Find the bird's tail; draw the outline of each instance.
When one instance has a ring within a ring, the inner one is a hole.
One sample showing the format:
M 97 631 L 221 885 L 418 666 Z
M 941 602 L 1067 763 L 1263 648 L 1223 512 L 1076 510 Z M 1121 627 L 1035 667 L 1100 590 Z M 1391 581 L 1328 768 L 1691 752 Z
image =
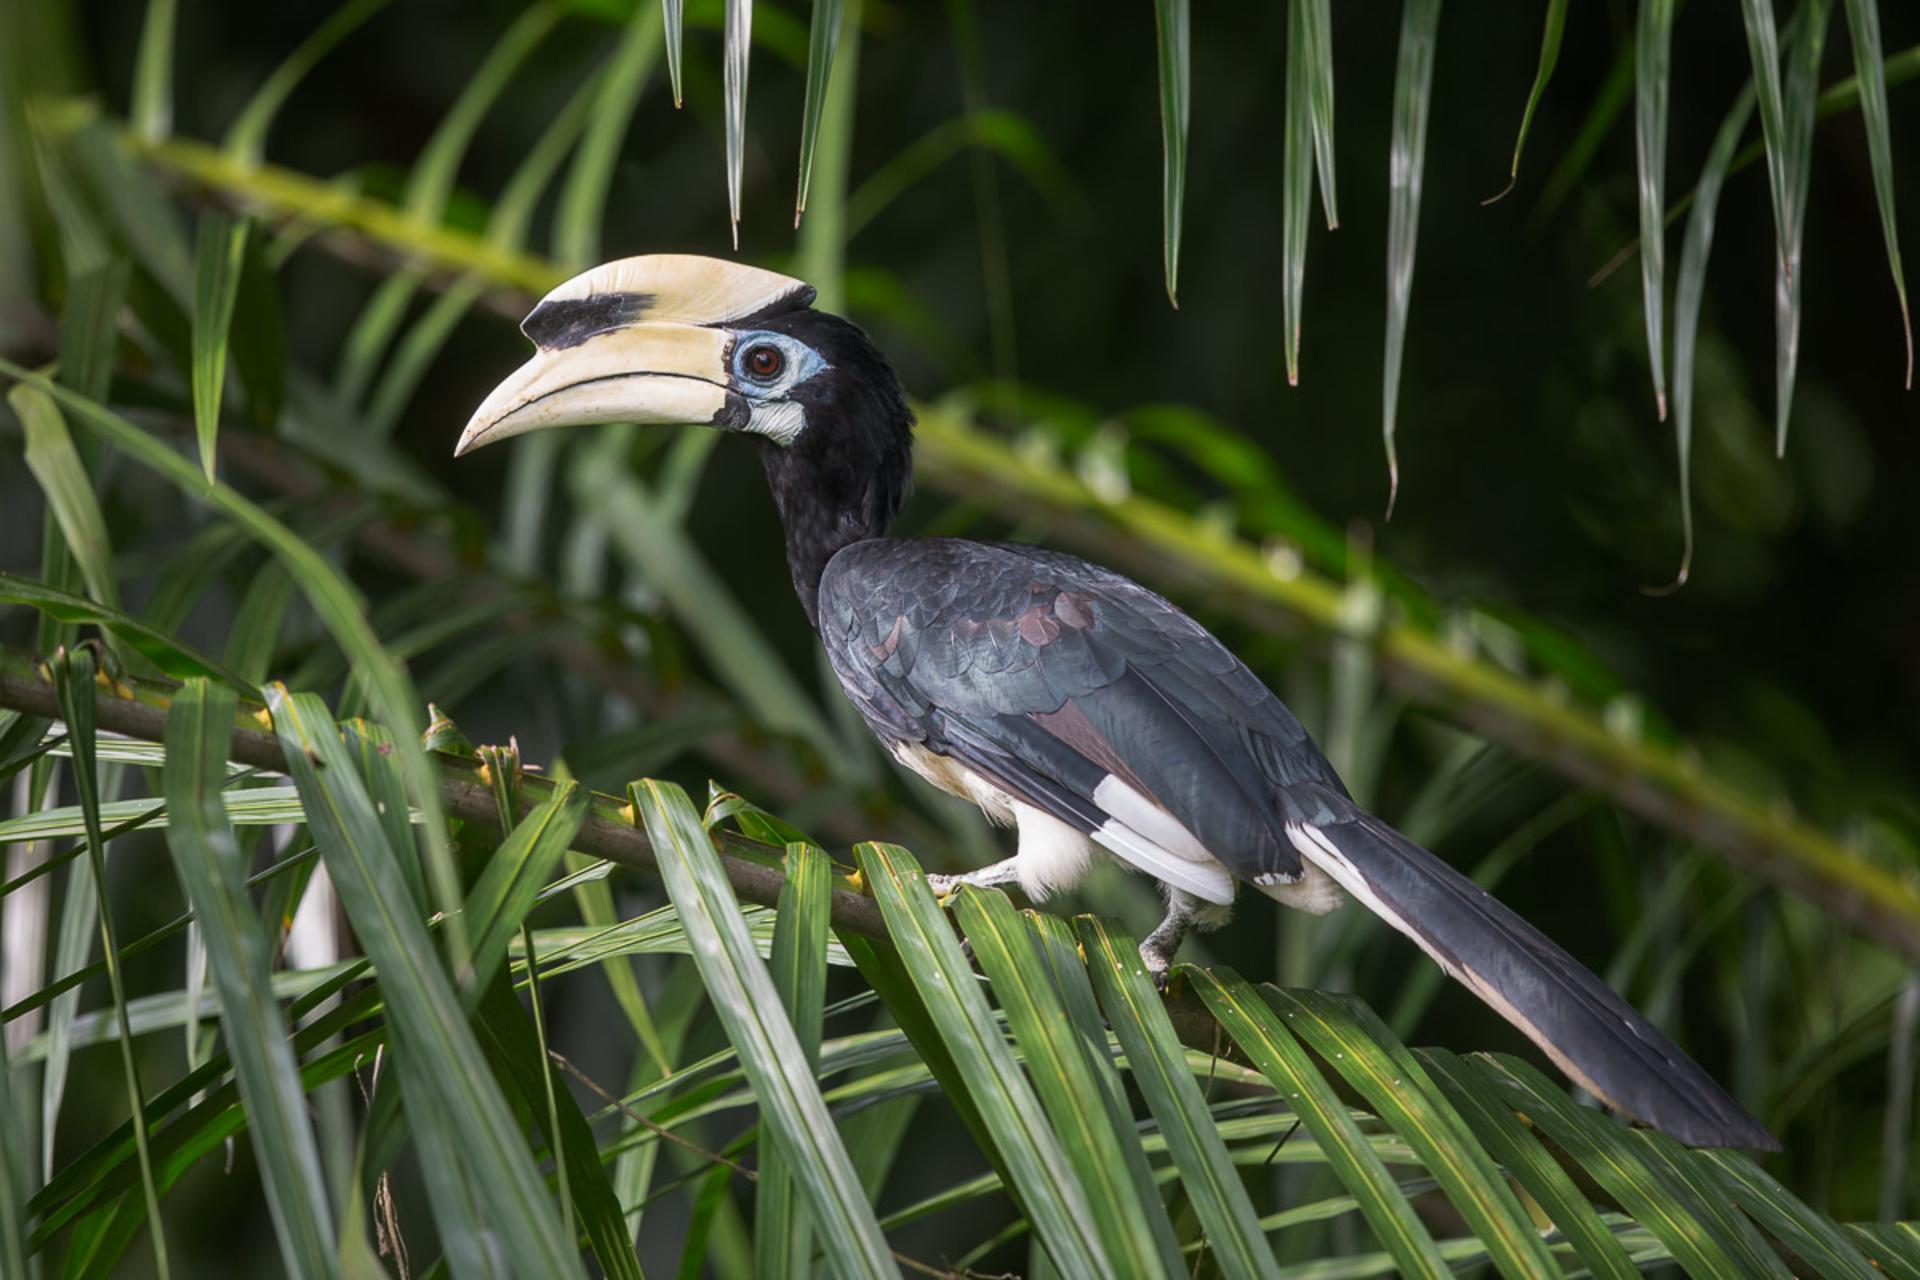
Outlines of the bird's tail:
M 1287 788 L 1288 834 L 1298 851 L 1358 901 L 1421 947 L 1444 969 L 1533 1040 L 1569 1077 L 1607 1104 L 1692 1146 L 1780 1150 L 1772 1134 L 1628 1003 L 1553 942 L 1451 866 L 1328 788 Z

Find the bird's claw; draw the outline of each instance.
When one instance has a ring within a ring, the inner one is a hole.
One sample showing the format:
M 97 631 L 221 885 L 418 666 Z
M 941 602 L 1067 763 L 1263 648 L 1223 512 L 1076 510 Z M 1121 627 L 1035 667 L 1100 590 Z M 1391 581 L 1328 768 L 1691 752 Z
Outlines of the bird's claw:
M 1161 995 L 1165 995 L 1170 983 L 1172 958 L 1158 948 L 1143 943 L 1139 949 L 1140 957 L 1156 989 Z

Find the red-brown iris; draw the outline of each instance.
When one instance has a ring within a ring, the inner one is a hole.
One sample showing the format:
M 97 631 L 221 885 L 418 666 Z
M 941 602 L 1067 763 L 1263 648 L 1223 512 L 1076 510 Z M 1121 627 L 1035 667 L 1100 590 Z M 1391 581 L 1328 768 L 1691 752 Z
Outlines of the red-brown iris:
M 743 362 L 746 372 L 755 379 L 769 381 L 779 376 L 785 366 L 785 357 L 778 348 L 770 344 L 762 344 L 751 348 L 745 353 Z

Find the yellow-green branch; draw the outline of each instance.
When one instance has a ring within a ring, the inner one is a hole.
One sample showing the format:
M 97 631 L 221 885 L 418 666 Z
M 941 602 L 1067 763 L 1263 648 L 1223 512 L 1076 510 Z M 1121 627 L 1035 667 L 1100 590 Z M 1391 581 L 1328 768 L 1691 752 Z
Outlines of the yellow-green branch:
M 919 436 L 923 478 L 1025 520 L 1044 519 L 1065 538 L 1097 545 L 1099 554 L 1174 569 L 1183 589 L 1264 623 L 1280 613 L 1321 634 L 1361 639 L 1373 645 L 1386 678 L 1401 690 L 1450 714 L 1483 735 L 1611 797 L 1625 808 L 1695 841 L 1759 877 L 1806 897 L 1833 915 L 1905 954 L 1920 958 L 1920 889 L 1774 804 L 1716 778 L 1683 749 L 1608 729 L 1600 709 L 1566 702 L 1422 628 L 1400 621 L 1373 621 L 1349 607 L 1343 586 L 1306 568 L 1272 565 L 1260 548 L 1240 538 L 1218 536 L 1166 504 L 1135 495 L 1107 502 L 1061 466 L 1019 455 L 954 412 L 937 405 L 922 408 Z M 122 132 L 123 142 L 157 169 L 265 216 L 322 223 L 355 233 L 397 255 L 518 293 L 540 294 L 567 274 L 557 264 L 533 255 L 505 252 L 477 236 L 414 219 L 392 206 L 286 169 L 240 162 L 213 146 L 179 137 L 144 143 Z
M 176 686 L 166 682 L 101 673 L 95 708 L 97 730 L 150 742 L 164 742 L 166 720 Z M 651 841 L 626 801 L 592 792 L 588 813 L 570 849 L 657 876 L 658 858 Z M 448 818 L 501 829 L 501 808 L 483 757 L 430 752 L 439 771 L 440 806 Z M 778 851 L 732 831 L 714 830 L 723 872 L 738 899 L 769 907 L 777 906 L 786 878 Z M 58 698 L 39 657 L 19 649 L 0 645 L 0 709 L 59 720 Z M 255 700 L 240 701 L 227 748 L 228 760 L 283 774 L 289 767 L 281 740 L 270 729 L 266 708 Z M 837 865 L 828 905 L 834 929 L 886 942 L 889 936 L 878 906 L 846 868 Z M 1191 991 L 1168 992 L 1165 1005 L 1184 1043 L 1212 1053 L 1219 1046 L 1218 1027 Z M 516 783 L 523 808 L 532 808 L 550 797 L 556 784 L 535 770 L 526 770 Z
M 110 679 L 103 674 L 96 704 L 98 729 L 153 743 L 165 741 L 165 721 L 176 685 L 126 676 Z M 616 797 L 594 793 L 589 813 L 571 849 L 657 875 L 657 858 L 645 832 L 633 822 L 630 810 Z M 441 801 L 447 817 L 500 828 L 500 807 L 482 759 L 432 752 L 439 769 Z M 734 851 L 721 853 L 723 868 L 738 898 L 765 906 L 776 906 L 785 877 L 773 852 L 740 835 L 714 833 Z M 58 720 L 61 711 L 38 657 L 18 649 L 0 646 L 0 708 Z M 228 750 L 229 760 L 276 772 L 287 772 L 287 760 L 279 738 L 267 727 L 267 712 L 259 702 L 243 702 L 237 713 Z M 839 884 L 833 890 L 832 909 L 835 925 L 877 938 L 887 936 L 873 900 Z M 529 770 L 519 780 L 524 805 L 532 807 L 549 798 L 555 782 Z

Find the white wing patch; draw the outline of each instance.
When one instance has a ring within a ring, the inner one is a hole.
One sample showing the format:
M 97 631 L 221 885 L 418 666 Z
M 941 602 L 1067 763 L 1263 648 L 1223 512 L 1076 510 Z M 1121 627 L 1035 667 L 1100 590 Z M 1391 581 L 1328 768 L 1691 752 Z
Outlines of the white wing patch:
M 1168 853 L 1193 862 L 1206 863 L 1216 861 L 1192 833 L 1173 815 L 1116 775 L 1108 774 L 1095 789 L 1092 798 L 1101 810 L 1132 829 Z
M 1093 839 L 1122 860 L 1172 886 L 1216 905 L 1230 905 L 1235 895 L 1235 878 L 1178 819 L 1120 778 L 1109 773 L 1094 790 L 1093 802 L 1111 818 L 1092 834 Z
M 1172 853 L 1115 818 L 1093 831 L 1092 840 L 1123 861 L 1167 884 L 1215 905 L 1231 905 L 1235 895 L 1235 882 L 1230 872 L 1218 861 L 1210 859 L 1204 863 Z

